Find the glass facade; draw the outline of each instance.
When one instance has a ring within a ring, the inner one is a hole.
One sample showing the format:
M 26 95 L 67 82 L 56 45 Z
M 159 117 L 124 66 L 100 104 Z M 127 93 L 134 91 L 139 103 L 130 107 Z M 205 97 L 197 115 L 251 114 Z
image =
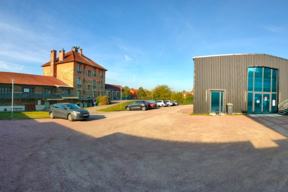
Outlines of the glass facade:
M 252 107 L 253 105 L 253 93 L 248 93 L 248 102 L 247 100 L 248 104 L 247 109 L 247 113 L 252 113 L 253 111 Z
M 270 113 L 277 112 L 277 98 L 278 74 L 278 70 L 265 67 L 251 67 L 249 68 L 248 69 L 248 84 L 247 91 L 248 89 L 247 98 L 247 113 Z
M 264 68 L 264 79 L 263 92 L 270 92 L 271 90 L 271 69 L 269 68 Z
M 259 67 L 255 68 L 255 75 L 254 82 L 255 80 L 254 87 L 254 91 L 261 92 L 262 92 L 262 69 L 264 68 L 260 68 Z

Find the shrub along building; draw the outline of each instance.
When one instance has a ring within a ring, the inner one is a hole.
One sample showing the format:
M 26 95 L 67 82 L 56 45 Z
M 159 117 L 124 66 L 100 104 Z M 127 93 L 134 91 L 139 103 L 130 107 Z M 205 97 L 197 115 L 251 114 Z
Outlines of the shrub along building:
M 233 103 L 233 112 L 237 113 L 241 113 L 245 112 L 250 113 L 284 113 L 288 106 L 288 89 L 287 85 L 288 81 L 288 60 L 270 55 L 264 54 L 234 54 L 230 55 L 207 56 L 199 57 L 194 57 L 194 113 L 199 113 L 214 112 L 218 111 L 221 113 L 226 113 L 226 103 Z
M 19 111 L 28 110 L 42 110 L 46 107 L 47 109 L 52 104 L 58 102 L 64 102 L 75 103 L 82 107 L 93 106 L 93 98 L 105 94 L 105 73 L 107 70 L 84 55 L 81 48 L 79 53 L 78 48 L 73 47 L 71 51 L 65 54 L 65 50 L 59 50 L 59 57 L 56 57 L 56 51 L 52 49 L 50 57 L 52 59 L 48 62 L 42 65 L 44 75 L 38 75 L 4 72 L 0 72 L 0 111 L 11 111 L 12 86 L 11 79 L 15 79 L 14 96 L 14 109 Z

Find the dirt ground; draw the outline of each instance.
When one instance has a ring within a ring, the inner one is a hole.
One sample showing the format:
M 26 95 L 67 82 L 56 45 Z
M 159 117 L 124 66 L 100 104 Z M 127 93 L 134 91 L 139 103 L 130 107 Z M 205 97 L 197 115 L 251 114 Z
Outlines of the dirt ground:
M 288 185 L 288 141 L 288 117 L 262 117 L 252 118 L 248 116 L 191 116 L 192 106 L 182 106 L 168 107 L 146 111 L 98 112 L 90 108 L 91 117 L 89 121 L 71 122 L 61 119 L 15 120 L 0 120 L 0 191 L 287 191 Z

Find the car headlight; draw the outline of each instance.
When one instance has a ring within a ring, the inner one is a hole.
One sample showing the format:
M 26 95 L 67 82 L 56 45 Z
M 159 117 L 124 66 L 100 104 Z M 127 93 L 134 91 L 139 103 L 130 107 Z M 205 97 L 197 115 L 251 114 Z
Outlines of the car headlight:
M 80 112 L 74 111 L 75 114 L 80 115 L 82 113 Z

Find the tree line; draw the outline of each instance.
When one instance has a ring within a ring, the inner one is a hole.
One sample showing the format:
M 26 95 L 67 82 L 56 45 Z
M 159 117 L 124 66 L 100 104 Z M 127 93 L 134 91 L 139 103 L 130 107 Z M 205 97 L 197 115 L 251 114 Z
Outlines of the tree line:
M 142 88 L 144 87 L 139 87 L 137 92 L 138 98 L 135 99 L 149 100 L 153 99 L 154 100 L 172 100 L 177 102 L 180 104 L 193 104 L 193 100 L 194 100 L 193 94 L 190 93 L 186 94 L 186 97 L 183 96 L 183 92 L 179 91 L 181 92 L 174 91 L 167 85 L 159 85 L 154 88 L 155 89 L 149 90 Z M 127 86 L 124 87 L 124 93 L 123 91 L 122 97 L 126 97 L 127 98 L 131 96 L 130 92 L 130 88 Z

